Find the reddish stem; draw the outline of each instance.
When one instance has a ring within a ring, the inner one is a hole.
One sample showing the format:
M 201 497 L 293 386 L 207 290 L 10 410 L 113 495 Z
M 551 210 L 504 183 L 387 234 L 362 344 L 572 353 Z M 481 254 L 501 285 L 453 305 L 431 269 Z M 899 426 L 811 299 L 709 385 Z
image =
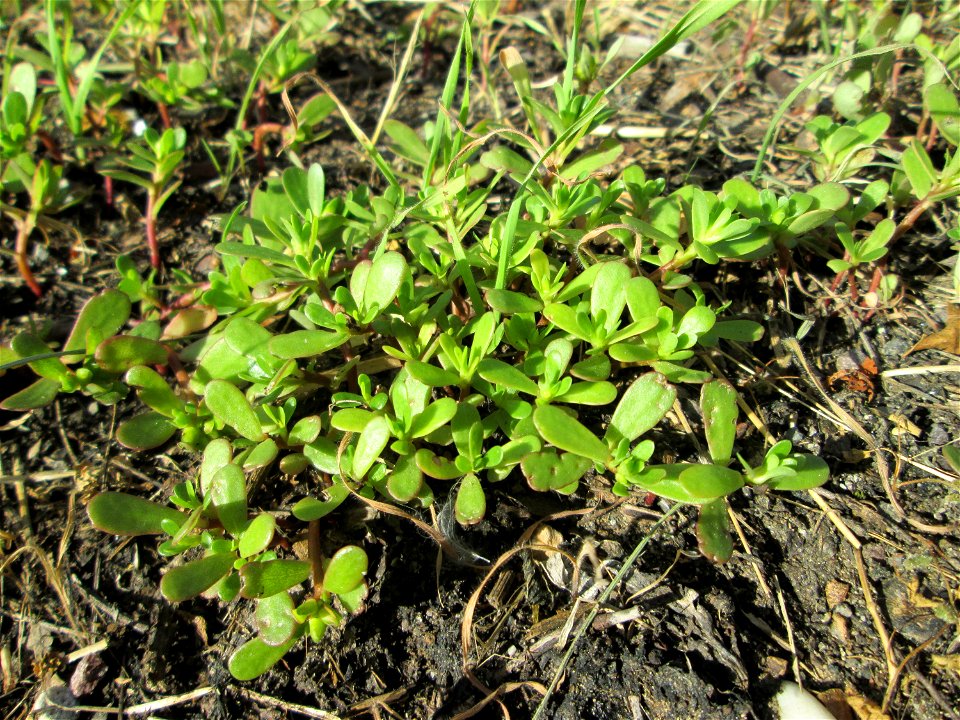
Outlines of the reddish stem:
M 37 130 L 35 134 L 37 138 L 44 146 L 53 161 L 58 164 L 63 164 L 63 158 L 62 153 L 56 140 L 46 132 L 42 130 Z
M 313 520 L 309 522 L 308 531 L 308 552 L 312 570 L 313 592 L 314 598 L 318 600 L 322 597 L 323 589 L 323 567 L 321 549 L 320 524 L 318 520 Z
M 165 129 L 170 129 L 172 126 L 171 121 L 168 110 L 166 104 L 158 102 L 157 105 L 158 109 L 161 119 L 163 125 Z
M 161 263 L 156 231 L 156 214 L 154 208 L 156 199 L 154 192 L 148 192 L 146 214 L 145 218 L 147 243 L 150 253 L 151 264 L 155 269 L 159 269 Z
M 261 123 L 254 129 L 253 133 L 252 146 L 255 152 L 257 161 L 258 169 L 262 175 L 265 171 L 265 163 L 263 151 L 265 134 L 275 134 L 282 135 L 286 128 L 279 123 Z
M 107 207 L 113 207 L 114 203 L 114 199 L 113 178 L 104 175 L 104 184 L 105 200 Z
M 43 292 L 40 286 L 37 282 L 29 266 L 27 258 L 27 246 L 29 236 L 32 230 L 33 224 L 26 219 L 19 225 L 15 248 L 15 256 L 16 262 L 19 272 L 25 283 L 29 288 L 37 297 L 41 297 Z
M 855 268 L 850 268 L 847 272 L 848 283 L 850 287 L 850 294 L 852 303 L 856 305 L 859 298 L 859 292 L 855 275 Z

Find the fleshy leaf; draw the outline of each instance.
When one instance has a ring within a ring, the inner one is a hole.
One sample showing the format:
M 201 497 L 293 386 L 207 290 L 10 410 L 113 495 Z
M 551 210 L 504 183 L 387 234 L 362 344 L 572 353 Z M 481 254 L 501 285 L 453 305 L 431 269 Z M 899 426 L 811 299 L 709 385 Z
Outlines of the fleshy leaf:
M 289 593 L 281 592 L 265 598 L 258 602 L 254 615 L 256 628 L 260 639 L 268 645 L 276 647 L 284 644 L 294 637 L 299 625 L 293 614 L 294 605 Z
M 283 592 L 303 582 L 310 576 L 311 568 L 310 562 L 306 561 L 287 559 L 281 559 L 262 562 L 249 562 L 240 569 L 240 576 L 242 581 L 241 596 L 247 598 L 265 598 Z
M 668 383 L 665 377 L 658 373 L 647 373 L 637 378 L 622 396 L 612 417 L 605 436 L 608 442 L 615 447 L 623 438 L 631 442 L 654 427 L 664 416 L 676 400 L 676 389 Z
M 274 336 L 269 342 L 270 351 L 280 359 L 294 359 L 316 357 L 321 355 L 344 344 L 349 337 L 341 333 L 319 330 L 300 330 L 285 334 Z
M 350 494 L 349 490 L 339 476 L 335 476 L 333 484 L 326 492 L 328 499 L 324 501 L 309 497 L 301 499 L 292 507 L 292 513 L 297 519 L 305 522 L 322 518 L 334 511 Z
M 353 590 L 362 583 L 368 567 L 368 559 L 366 553 L 359 547 L 350 545 L 342 548 L 333 555 L 324 573 L 323 584 L 324 590 L 335 594 L 347 593 Z
M 305 625 L 299 630 L 292 637 L 281 645 L 276 646 L 270 645 L 260 638 L 253 638 L 234 651 L 228 662 L 228 667 L 233 677 L 239 681 L 247 681 L 255 679 L 269 670 L 290 650 L 303 634 Z
M 390 439 L 390 430 L 385 417 L 381 415 L 375 415 L 366 425 L 358 440 L 353 460 L 353 477 L 358 480 L 362 479 L 380 456 Z
M 224 528 L 235 537 L 240 537 L 247 523 L 247 506 L 245 477 L 242 469 L 234 463 L 227 463 L 213 477 L 210 490 L 213 505 Z
M 246 558 L 257 555 L 268 548 L 275 534 L 276 522 L 274 516 L 268 513 L 261 513 L 252 519 L 239 538 L 238 551 L 241 557 Z
M 476 524 L 482 520 L 486 511 L 486 497 L 479 479 L 475 474 L 468 474 L 463 479 L 458 489 L 455 504 L 455 513 L 457 521 L 464 525 Z
M 417 466 L 414 455 L 407 455 L 398 459 L 393 470 L 387 477 L 387 488 L 393 498 L 399 502 L 408 502 L 417 497 L 423 484 L 423 479 L 421 471 Z
M 702 385 L 700 402 L 703 414 L 705 433 L 711 458 L 716 465 L 727 465 L 732 457 L 738 411 L 736 400 L 737 392 L 728 381 L 715 380 Z
M 128 448 L 141 451 L 159 447 L 168 441 L 176 433 L 177 427 L 159 412 L 149 411 L 123 422 L 117 429 L 116 438 L 123 445 Z
M 85 303 L 79 314 L 69 337 L 63 348 L 65 351 L 84 350 L 89 353 L 102 341 L 116 334 L 127 322 L 131 309 L 131 302 L 125 293 L 115 290 L 108 290 L 93 297 Z M 80 356 L 67 356 L 66 362 L 76 361 Z
M 608 447 L 590 431 L 575 419 L 562 410 L 552 406 L 541 406 L 534 409 L 533 420 L 538 431 L 545 440 L 561 450 L 574 453 L 600 464 L 606 464 L 610 457 Z
M 733 542 L 730 532 L 727 508 L 727 502 L 725 498 L 720 498 L 701 506 L 696 530 L 700 551 L 707 558 L 716 563 L 723 563 L 729 560 L 733 552 Z
M 161 592 L 165 598 L 172 602 L 178 602 L 190 599 L 199 595 L 218 583 L 226 574 L 232 570 L 236 557 L 233 553 L 216 553 L 171 569 L 163 575 L 160 585 Z
M 570 453 L 557 454 L 554 450 L 528 454 L 521 462 L 521 468 L 531 488 L 538 491 L 560 490 L 578 482 L 581 477 L 590 469 L 591 463 L 589 459 Z
M 106 339 L 97 346 L 95 357 L 98 365 L 105 370 L 112 372 L 124 372 L 137 365 L 165 365 L 168 361 L 168 349 L 160 343 L 147 338 L 130 335 L 122 335 Z
M 186 520 L 185 515 L 174 509 L 129 494 L 116 492 L 106 492 L 98 495 L 92 499 L 87 508 L 92 525 L 105 532 L 116 535 L 132 536 L 148 534 L 159 534 L 164 532 L 163 525 L 172 522 L 177 528 Z
M 213 380 L 206 385 L 204 400 L 207 407 L 216 418 L 226 425 L 230 426 L 242 436 L 258 443 L 266 438 L 260 422 L 250 403 L 242 391 L 231 383 L 225 380 Z
M 61 387 L 60 381 L 43 377 L 26 388 L 4 399 L 0 404 L 0 409 L 11 411 L 22 411 L 40 408 L 50 404 L 56 397 Z
M 367 277 L 363 292 L 362 301 L 358 303 L 364 314 L 368 313 L 374 308 L 378 308 L 380 312 L 393 302 L 407 273 L 407 263 L 404 257 L 398 253 L 390 251 L 385 253 L 374 261 Z

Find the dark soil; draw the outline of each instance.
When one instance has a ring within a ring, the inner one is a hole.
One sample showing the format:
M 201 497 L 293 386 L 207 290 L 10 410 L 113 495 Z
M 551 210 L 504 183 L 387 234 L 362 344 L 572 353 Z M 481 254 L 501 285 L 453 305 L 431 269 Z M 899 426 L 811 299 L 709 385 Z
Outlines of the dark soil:
M 200 601 L 169 605 L 157 591 L 164 563 L 150 538 L 119 541 L 89 527 L 83 505 L 96 492 L 113 488 L 159 498 L 194 467 L 195 458 L 174 448 L 159 456 L 127 453 L 111 439 L 121 413 L 71 397 L 31 414 L 0 413 L 0 645 L 3 651 L 3 718 L 24 718 L 54 674 L 68 683 L 89 679 L 81 704 L 118 708 L 211 687 L 200 699 L 153 712 L 167 718 L 389 717 L 450 719 L 463 716 L 497 688 L 501 693 L 472 717 L 530 718 L 558 672 L 558 684 L 540 717 L 561 720 L 769 718 L 780 680 L 800 678 L 814 692 L 834 691 L 838 717 L 955 718 L 960 699 L 958 675 L 960 574 L 957 481 L 938 451 L 958 438 L 960 395 L 955 372 L 883 376 L 888 369 L 956 364 L 956 357 L 934 349 L 906 355 L 918 339 L 944 324 L 952 254 L 940 230 L 957 218 L 928 216 L 898 245 L 888 270 L 900 277 L 903 295 L 868 317 L 840 295 L 826 307 L 831 274 L 817 257 L 799 257 L 785 288 L 771 262 L 700 271 L 733 309 L 768 325 L 764 341 L 712 357 L 770 432 L 828 460 L 833 475 L 817 499 L 806 493 L 742 493 L 732 498 L 741 536 L 731 562 L 714 566 L 697 552 L 693 511 L 682 510 L 662 528 L 583 634 L 578 631 L 593 603 L 667 504 L 616 501 L 605 478 L 595 478 L 570 499 L 532 494 L 511 478 L 496 487 L 487 519 L 454 539 L 488 561 L 479 567 L 437 559 L 437 547 L 412 524 L 353 505 L 324 528 L 331 542 L 359 542 L 372 558 L 367 609 L 317 645 L 305 642 L 256 682 L 236 683 L 224 668 L 229 653 L 249 635 L 249 606 Z M 724 97 L 701 135 L 693 133 L 712 97 L 737 76 L 736 58 L 703 38 L 684 59 L 667 58 L 633 77 L 620 93 L 617 125 L 671 127 L 666 139 L 629 141 L 623 158 L 676 186 L 687 178 L 711 189 L 750 169 L 767 122 L 780 101 L 770 81 L 750 73 Z M 39 302 L 16 282 L 6 256 L 0 298 L 4 339 L 32 322 L 53 322 L 53 336 L 65 336 L 76 309 L 100 287 L 116 282 L 111 270 L 117 253 L 128 252 L 147 265 L 137 216 L 106 208 L 95 176 L 89 201 L 59 218 L 78 227 L 85 247 L 38 243 L 32 262 L 49 289 Z M 377 28 L 353 15 L 318 69 L 368 128 L 374 126 L 399 53 Z M 208 267 L 218 234 L 206 217 L 231 211 L 245 195 L 240 182 L 224 201 L 189 179 L 163 212 L 161 243 L 169 266 Z M 325 167 L 329 193 L 376 180 L 346 129 L 332 122 L 333 133 L 301 158 Z M 440 35 L 408 88 L 395 116 L 415 127 L 434 114 L 454 36 Z M 773 67 L 796 78 L 822 60 L 816 49 L 786 45 L 781 22 L 754 43 Z M 576 576 L 558 552 L 519 551 L 494 572 L 475 606 L 465 657 L 460 635 L 470 599 L 492 566 L 536 522 L 540 541 L 578 560 Z M 558 72 L 556 53 L 539 35 L 516 28 L 508 38 L 526 51 L 535 79 Z M 696 457 L 696 442 L 671 413 L 657 448 L 679 460 Z M 782 149 L 767 164 L 777 181 L 795 185 L 811 181 L 801 157 Z M 274 508 L 308 492 L 267 477 L 254 502 Z M 751 461 L 763 456 L 764 436 L 744 418 L 737 449 Z M 790 143 L 814 112 L 815 98 L 786 119 L 780 143 Z M 681 389 L 681 406 L 693 429 L 699 428 L 696 386 Z M 65 656 L 104 639 L 97 662 L 66 662 Z M 12 371 L 0 379 L 3 397 L 29 382 L 30 372 Z M 800 359 L 784 341 L 810 320 Z M 508 83 L 499 69 L 495 75 L 514 120 L 520 122 Z M 851 369 L 872 357 L 880 375 L 855 376 Z M 377 19 L 399 25 L 405 13 L 393 9 Z M 192 159 L 200 170 L 205 158 L 198 147 Z M 270 153 L 271 173 L 285 164 Z M 867 715 L 886 701 L 887 715 Z M 285 117 L 278 101 L 267 111 Z

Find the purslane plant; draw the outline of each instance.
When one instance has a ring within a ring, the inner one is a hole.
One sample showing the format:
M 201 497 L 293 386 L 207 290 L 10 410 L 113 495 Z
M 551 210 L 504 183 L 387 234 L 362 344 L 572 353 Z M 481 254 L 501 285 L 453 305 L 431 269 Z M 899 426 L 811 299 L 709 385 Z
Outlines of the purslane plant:
M 371 153 L 387 184 L 381 192 L 362 186 L 341 194 L 329 192 L 321 166 L 293 167 L 263 181 L 243 206 L 220 219 L 219 266 L 199 284 L 177 275 L 177 297 L 169 298 L 127 260 L 118 262 L 121 284 L 85 304 L 66 343 L 53 345 L 40 330 L 19 334 L 0 355 L 7 364 L 29 365 L 41 378 L 1 404 L 14 411 L 42 407 L 61 393 L 79 393 L 111 405 L 135 394 L 146 408 L 123 416 L 116 439 L 136 452 L 175 442 L 202 457 L 198 470 L 173 488 L 169 506 L 114 492 L 101 493 L 88 506 L 93 523 L 110 534 L 160 534 L 160 553 L 172 559 L 160 591 L 175 603 L 198 595 L 254 601 L 254 635 L 234 652 L 228 664 L 235 677 L 246 680 L 266 671 L 307 634 L 315 640 L 363 606 L 368 560 L 364 549 L 322 532 L 319 521 L 355 498 L 406 505 L 410 513 L 438 507 L 466 526 L 481 523 L 497 500 L 496 483 L 523 480 L 535 491 L 573 494 L 585 478 L 618 494 L 645 493 L 697 507 L 697 535 L 704 554 L 720 562 L 731 555 L 727 499 L 742 487 L 799 491 L 827 481 L 826 463 L 781 440 L 761 458 L 732 469 L 737 413 L 736 392 L 706 371 L 700 357 L 723 340 L 753 341 L 763 334 L 757 322 L 728 316 L 729 306 L 696 280 L 696 265 L 761 259 L 805 245 L 824 246 L 839 237 L 853 263 L 873 260 L 891 228 L 886 220 L 858 245 L 867 216 L 886 200 L 888 186 L 867 186 L 851 204 L 849 187 L 876 152 L 890 119 L 878 114 L 844 126 L 816 120 L 818 185 L 801 192 L 775 192 L 735 178 L 716 192 L 690 185 L 671 190 L 636 165 L 599 177 L 623 151 L 616 143 L 583 148 L 588 131 L 610 114 L 605 91 L 589 98 L 576 86 L 578 37 L 572 38 L 564 79 L 547 99 L 535 93 L 518 52 L 504 55 L 528 124 L 523 130 L 469 126 L 469 90 L 456 106 L 462 60 L 469 71 L 470 27 L 467 17 L 436 120 L 419 131 L 391 120 L 384 125 L 396 168 Z M 125 169 L 116 164 L 107 171 L 153 190 L 153 218 L 174 187 L 185 136 L 149 133 Z M 935 163 L 919 142 L 903 152 L 893 194 L 923 207 L 956 193 L 956 153 Z M 654 442 L 659 424 L 698 385 L 708 457 L 666 463 Z M 264 59 L 263 91 L 280 89 L 280 79 L 309 61 L 295 43 Z M 273 507 L 257 482 L 266 473 L 309 480 L 292 508 Z M 642 61 L 647 63 L 725 4 L 701 3 Z M 307 558 L 292 556 L 287 541 L 307 534 Z M 953 105 L 934 91 L 939 124 Z M 495 200 L 509 182 L 518 188 L 505 204 Z
M 157 235 L 157 218 L 163 206 L 182 182 L 175 178 L 185 154 L 186 132 L 183 128 L 167 129 L 161 134 L 148 127 L 141 139 L 132 140 L 127 146 L 128 155 L 117 155 L 100 167 L 100 172 L 107 177 L 132 183 L 144 188 L 147 194 L 144 216 L 147 244 L 149 249 L 151 264 L 155 269 L 160 267 L 161 260 Z
M 176 312 L 157 312 L 162 303 L 128 267 L 120 290 L 104 292 L 86 303 L 67 342 L 57 350 L 33 333 L 15 337 L 11 351 L 42 377 L 33 386 L 3 401 L 8 410 L 43 406 L 61 392 L 80 392 L 110 404 L 134 392 L 148 409 L 121 422 L 116 438 L 131 449 L 147 450 L 174 439 L 205 456 L 198 477 L 178 486 L 171 499 L 180 511 L 111 492 L 97 497 L 89 510 L 96 525 L 119 534 L 166 533 L 162 553 L 192 558 L 168 570 L 160 589 L 175 602 L 203 593 L 255 599 L 258 635 L 237 651 L 229 667 L 241 679 L 264 672 L 305 634 L 315 636 L 361 605 L 365 559 L 360 548 L 333 549 L 328 567 L 317 541 L 307 561 L 288 559 L 273 542 L 276 525 L 271 513 L 249 516 L 251 476 L 267 471 L 318 476 L 325 494 L 301 499 L 292 510 L 299 521 L 313 524 L 354 494 L 427 507 L 449 495 L 455 519 L 466 526 L 482 521 L 491 502 L 491 484 L 506 480 L 515 469 L 533 489 L 571 494 L 589 471 L 611 476 L 619 491 L 661 481 L 649 434 L 678 397 L 674 383 L 702 383 L 711 376 L 693 366 L 697 352 L 725 338 L 749 340 L 759 335 L 755 322 L 722 319 L 692 279 L 671 290 L 663 274 L 656 282 L 616 257 L 603 257 L 568 280 L 569 265 L 552 261 L 545 251 L 553 236 L 539 223 L 517 226 L 530 233 L 516 252 L 511 291 L 489 285 L 496 266 L 476 256 L 471 268 L 485 293 L 480 307 L 465 299 L 462 286 L 425 261 L 429 245 L 413 245 L 408 254 L 388 248 L 398 207 L 411 203 L 390 187 L 382 197 L 361 188 L 339 198 L 327 197 L 322 169 L 287 169 L 280 180 L 255 191 L 248 214 L 235 213 L 223 219 L 222 268 L 209 274 L 208 284 L 178 299 Z M 605 205 L 619 213 L 645 215 L 657 202 L 628 195 L 629 183 L 621 183 Z M 614 408 L 602 438 L 585 424 L 589 408 Z M 615 367 L 640 366 L 642 375 L 618 389 Z M 129 327 L 133 301 L 157 316 Z M 732 205 L 716 217 L 714 225 L 734 222 Z M 679 212 L 694 213 L 698 194 L 691 205 L 669 200 Z M 692 223 L 694 242 L 704 242 L 705 225 Z M 308 598 L 299 588 L 311 576 L 314 592 Z M 417 228 L 430 227 L 428 215 L 411 220 Z M 666 497 L 690 503 L 664 483 Z M 762 221 L 756 218 L 742 222 L 753 231 Z

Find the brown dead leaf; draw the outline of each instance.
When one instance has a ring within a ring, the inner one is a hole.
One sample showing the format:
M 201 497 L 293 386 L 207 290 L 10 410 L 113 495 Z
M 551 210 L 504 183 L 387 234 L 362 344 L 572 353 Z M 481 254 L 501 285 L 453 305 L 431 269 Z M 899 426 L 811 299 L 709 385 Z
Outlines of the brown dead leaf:
M 943 329 L 934 333 L 926 335 L 904 354 L 904 357 L 916 351 L 927 349 L 937 349 L 960 356 L 960 304 L 954 303 L 947 306 L 947 322 Z
M 854 712 L 859 720 L 890 720 L 890 716 L 883 712 L 880 706 L 868 699 L 854 692 L 848 690 L 847 695 L 847 703 Z
M 818 699 L 837 720 L 853 720 L 853 715 L 846 696 L 840 688 L 834 688 L 815 694 Z

